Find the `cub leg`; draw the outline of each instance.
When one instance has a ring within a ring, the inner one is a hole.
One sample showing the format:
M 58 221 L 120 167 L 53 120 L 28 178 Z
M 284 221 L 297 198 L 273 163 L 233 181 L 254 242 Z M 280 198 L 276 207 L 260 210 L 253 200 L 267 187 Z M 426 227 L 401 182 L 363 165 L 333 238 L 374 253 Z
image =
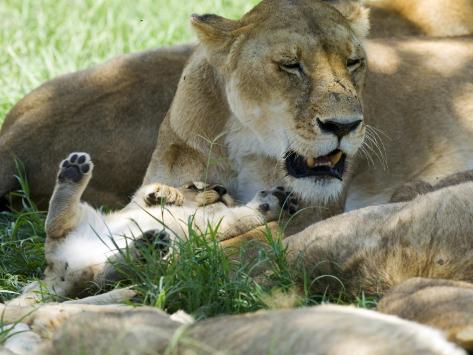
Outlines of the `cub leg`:
M 33 304 L 41 300 L 43 291 L 47 294 L 53 292 L 61 296 L 67 295 L 65 284 L 65 274 L 67 270 L 67 262 L 57 260 L 55 253 L 57 247 L 66 237 L 68 233 L 76 227 L 81 215 L 80 210 L 85 206 L 80 203 L 80 198 L 92 176 L 93 164 L 88 153 L 71 153 L 66 159 L 61 162 L 54 191 L 51 199 L 45 226 L 47 236 L 45 247 L 45 255 L 48 266 L 45 271 L 44 286 L 39 282 L 34 282 L 30 284 L 23 289 L 22 295 L 10 301 L 9 305 L 18 305 L 23 306 Z
M 75 153 L 70 154 L 66 159 L 61 162 L 54 191 L 50 201 L 48 213 L 45 226 L 47 237 L 53 239 L 62 238 L 68 234 L 68 232 L 75 228 L 80 216 L 80 199 L 92 176 L 93 164 L 88 153 Z

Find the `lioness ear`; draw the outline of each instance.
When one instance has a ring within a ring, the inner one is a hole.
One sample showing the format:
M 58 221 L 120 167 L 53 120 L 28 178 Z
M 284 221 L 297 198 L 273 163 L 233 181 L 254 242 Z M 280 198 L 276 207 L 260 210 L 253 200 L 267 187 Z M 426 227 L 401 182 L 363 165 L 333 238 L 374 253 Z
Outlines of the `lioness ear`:
M 193 14 L 191 17 L 191 24 L 197 35 L 201 43 L 212 48 L 221 47 L 231 40 L 233 31 L 237 30 L 240 26 L 238 21 L 228 19 L 212 14 L 199 15 Z
M 353 30 L 357 36 L 361 39 L 365 38 L 368 35 L 370 27 L 369 18 L 369 9 L 363 6 L 360 0 L 322 0 L 323 2 L 328 4 L 336 8 L 349 22 Z

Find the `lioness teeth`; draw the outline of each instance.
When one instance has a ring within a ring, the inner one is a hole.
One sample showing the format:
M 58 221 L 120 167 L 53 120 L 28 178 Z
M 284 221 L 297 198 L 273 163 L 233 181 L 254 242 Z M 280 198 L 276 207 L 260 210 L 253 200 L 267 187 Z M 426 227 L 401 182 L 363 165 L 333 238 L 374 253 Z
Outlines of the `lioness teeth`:
M 316 159 L 311 157 L 307 159 L 306 164 L 308 168 L 314 168 L 316 165 Z
M 324 166 L 333 167 L 339 162 L 343 154 L 341 151 L 339 151 L 331 155 L 323 156 L 316 158 L 311 157 L 306 159 L 306 166 L 310 169 L 312 169 L 316 167 L 320 167 Z
M 330 162 L 331 160 L 331 165 L 334 166 L 339 162 L 342 156 L 342 152 L 340 151 L 337 152 L 337 153 L 330 156 L 329 155 Z

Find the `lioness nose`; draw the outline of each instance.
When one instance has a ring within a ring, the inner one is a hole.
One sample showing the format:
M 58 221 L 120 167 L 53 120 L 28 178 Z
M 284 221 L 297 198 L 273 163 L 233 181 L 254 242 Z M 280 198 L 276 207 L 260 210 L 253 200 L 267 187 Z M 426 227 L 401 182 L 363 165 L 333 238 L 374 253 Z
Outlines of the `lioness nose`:
M 332 120 L 328 120 L 323 122 L 317 117 L 317 123 L 321 130 L 329 133 L 333 133 L 335 135 L 340 139 L 354 130 L 361 124 L 362 120 L 356 120 L 351 122 L 345 123 L 339 122 Z

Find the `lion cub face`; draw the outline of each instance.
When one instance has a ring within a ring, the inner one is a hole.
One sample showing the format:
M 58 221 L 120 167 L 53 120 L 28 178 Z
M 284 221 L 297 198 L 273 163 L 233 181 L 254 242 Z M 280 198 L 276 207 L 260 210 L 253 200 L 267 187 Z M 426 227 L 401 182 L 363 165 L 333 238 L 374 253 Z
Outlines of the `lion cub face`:
M 281 174 L 285 175 L 289 186 L 308 200 L 331 197 L 340 192 L 347 173 L 347 165 L 362 144 L 365 132 L 361 99 L 361 92 L 366 70 L 366 57 L 359 38 L 366 33 L 367 21 L 365 10 L 356 2 L 301 0 L 265 0 L 238 21 L 229 20 L 213 15 L 193 16 L 192 22 L 207 53 L 209 62 L 216 67 L 225 80 L 224 85 L 232 115 L 228 124 L 229 136 L 234 131 L 241 135 L 242 129 L 252 137 L 250 147 L 244 147 L 252 153 L 268 155 L 278 160 Z M 232 139 L 237 144 L 247 144 L 240 139 Z

